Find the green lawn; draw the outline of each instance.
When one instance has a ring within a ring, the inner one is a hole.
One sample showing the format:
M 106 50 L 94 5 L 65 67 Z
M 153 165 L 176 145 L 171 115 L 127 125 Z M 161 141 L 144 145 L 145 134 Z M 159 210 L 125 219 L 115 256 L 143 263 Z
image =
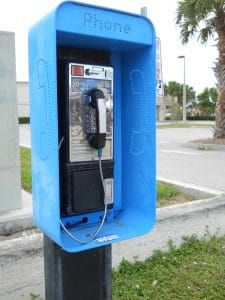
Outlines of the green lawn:
M 194 237 L 186 238 L 184 244 L 178 249 L 170 242 L 170 252 L 164 252 L 158 251 L 144 262 L 129 263 L 125 261 L 122 262 L 118 270 L 113 272 L 113 300 L 119 299 L 128 300 L 137 300 L 141 299 L 156 300 L 162 300 L 191 299 L 195 300 L 200 299 L 214 300 L 225 299 L 225 236 L 221 237 L 210 237 L 200 240 Z
M 142 262 L 137 261 L 133 264 L 126 261 L 122 262 L 117 270 L 113 270 L 113 276 L 112 280 L 113 290 L 112 300 L 225 300 L 225 236 L 221 237 L 209 236 L 207 233 L 204 239 L 197 239 L 195 236 L 184 238 L 184 243 L 180 248 L 176 248 L 171 241 L 169 244 L 169 252 L 157 251 L 149 258 Z M 30 294 L 30 299 L 44 300 L 40 295 Z
M 31 192 L 31 160 L 30 149 L 25 147 L 20 147 L 20 151 L 21 167 L 21 184 L 23 189 L 29 192 Z
M 192 196 L 184 193 L 180 191 L 174 186 L 173 185 L 158 181 L 157 182 L 157 206 L 158 208 L 180 203 L 184 203 L 186 202 L 195 200 L 196 199 Z

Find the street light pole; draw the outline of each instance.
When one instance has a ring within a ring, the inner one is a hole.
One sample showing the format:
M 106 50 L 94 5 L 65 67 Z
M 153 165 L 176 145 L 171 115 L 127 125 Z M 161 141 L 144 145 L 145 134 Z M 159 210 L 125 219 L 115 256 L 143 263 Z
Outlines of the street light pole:
M 145 16 L 146 18 L 147 16 L 147 7 L 141 7 L 141 15 Z
M 183 55 L 178 56 L 179 59 L 183 59 L 183 121 L 185 124 L 186 120 L 186 71 L 185 56 Z

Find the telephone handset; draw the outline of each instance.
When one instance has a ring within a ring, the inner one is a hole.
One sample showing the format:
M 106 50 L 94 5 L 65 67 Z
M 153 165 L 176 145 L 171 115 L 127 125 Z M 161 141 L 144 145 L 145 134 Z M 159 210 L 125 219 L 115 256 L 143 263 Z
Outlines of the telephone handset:
M 88 96 L 90 97 L 90 101 L 89 105 L 91 105 L 96 111 L 96 119 L 95 132 L 89 132 L 87 136 L 89 144 L 92 148 L 98 149 L 100 148 L 104 148 L 106 143 L 106 104 L 105 97 L 102 91 L 101 90 L 96 88 L 89 91 Z

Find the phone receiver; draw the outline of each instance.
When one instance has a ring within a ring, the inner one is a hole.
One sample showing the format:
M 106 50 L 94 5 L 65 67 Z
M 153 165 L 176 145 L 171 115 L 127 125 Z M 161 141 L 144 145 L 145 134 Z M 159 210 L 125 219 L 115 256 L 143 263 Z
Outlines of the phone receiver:
M 89 145 L 93 148 L 97 149 L 105 147 L 106 141 L 106 105 L 105 98 L 103 92 L 99 89 L 93 89 L 89 91 L 88 96 L 89 96 L 91 100 L 89 105 L 91 105 L 96 111 L 96 131 L 97 132 L 88 134 L 88 137 Z

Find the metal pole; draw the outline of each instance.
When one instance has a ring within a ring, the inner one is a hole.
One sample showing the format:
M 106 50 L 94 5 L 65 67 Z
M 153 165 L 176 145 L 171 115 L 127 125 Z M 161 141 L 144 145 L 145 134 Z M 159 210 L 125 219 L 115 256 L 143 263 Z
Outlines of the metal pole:
M 50 239 L 44 234 L 44 256 L 45 278 L 45 300 L 112 300 L 112 268 L 111 264 L 112 260 L 111 255 L 111 245 L 101 247 L 77 253 L 70 253 L 66 252 Z
M 146 18 L 147 16 L 147 7 L 141 7 L 141 15 L 145 16 Z
M 184 76 L 183 91 L 183 122 L 186 122 L 186 68 L 185 59 L 185 55 L 183 59 L 184 65 Z
M 183 55 L 178 56 L 179 59 L 183 59 L 183 123 L 187 122 L 186 121 L 186 69 L 185 56 Z

